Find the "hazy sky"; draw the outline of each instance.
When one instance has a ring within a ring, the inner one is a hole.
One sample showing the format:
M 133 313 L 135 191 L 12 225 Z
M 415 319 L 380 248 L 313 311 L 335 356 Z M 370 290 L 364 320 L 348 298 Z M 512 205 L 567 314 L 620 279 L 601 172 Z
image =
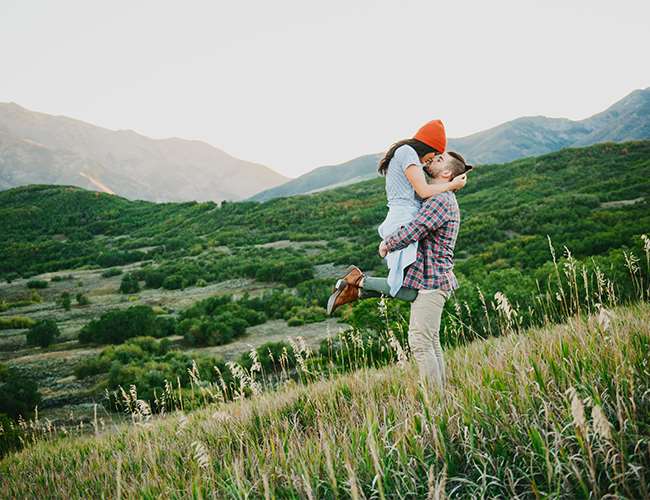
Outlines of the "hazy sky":
M 392 142 L 412 135 L 422 122 L 441 117 L 451 138 L 466 135 L 519 116 L 540 114 L 580 119 L 601 110 L 634 89 L 650 86 L 650 1 L 532 1 L 396 1 L 282 1 L 190 1 L 0 0 L 0 101 L 13 101 L 33 110 L 73 117 L 112 129 L 130 129 L 155 138 L 174 136 L 205 140 L 235 156 L 267 165 L 292 177 L 322 165 L 341 162 L 363 154 L 385 150 Z

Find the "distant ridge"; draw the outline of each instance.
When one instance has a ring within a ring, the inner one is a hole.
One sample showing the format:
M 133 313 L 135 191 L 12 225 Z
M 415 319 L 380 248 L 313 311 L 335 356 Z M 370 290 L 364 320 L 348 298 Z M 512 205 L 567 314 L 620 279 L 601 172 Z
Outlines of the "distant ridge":
M 63 116 L 55 116 L 28 110 L 14 103 L 0 103 L 0 190 L 28 184 L 61 184 L 114 193 L 130 199 L 141 199 L 151 201 L 203 201 L 240 200 L 261 191 L 286 182 L 287 178 L 265 166 L 237 159 L 205 142 L 172 138 L 158 140 L 149 138 L 130 130 L 110 130 Z
M 634 91 L 602 112 L 580 121 L 540 116 L 519 118 L 462 138 L 450 139 L 448 148 L 459 151 L 471 162 L 480 164 L 503 163 L 529 156 L 536 156 L 569 147 L 587 146 L 601 142 L 619 142 L 650 138 L 650 87 Z M 257 201 L 264 201 L 279 197 L 301 194 L 328 189 L 346 183 L 356 182 L 376 177 L 377 160 L 382 154 L 370 154 L 338 165 L 321 167 L 279 186 L 260 192 L 250 199 Z

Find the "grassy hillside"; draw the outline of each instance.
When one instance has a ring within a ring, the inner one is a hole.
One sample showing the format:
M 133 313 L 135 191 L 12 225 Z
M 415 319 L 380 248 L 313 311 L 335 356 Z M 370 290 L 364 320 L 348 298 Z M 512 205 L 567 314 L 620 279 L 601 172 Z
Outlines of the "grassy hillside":
M 396 496 L 440 498 L 441 493 L 460 498 L 531 496 L 585 498 L 607 496 L 634 498 L 649 497 L 650 379 L 647 362 L 650 354 L 650 307 L 646 304 L 616 309 L 610 324 L 591 319 L 473 343 L 447 353 L 449 389 L 446 400 L 421 391 L 414 366 L 407 362 L 379 370 L 365 370 L 307 386 L 288 385 L 274 393 L 189 414 L 180 411 L 161 419 L 134 412 L 134 424 L 104 431 L 97 425 L 97 436 L 43 442 L 0 462 L 1 489 L 8 497 L 87 498 L 99 496 L 257 498 L 391 498 Z

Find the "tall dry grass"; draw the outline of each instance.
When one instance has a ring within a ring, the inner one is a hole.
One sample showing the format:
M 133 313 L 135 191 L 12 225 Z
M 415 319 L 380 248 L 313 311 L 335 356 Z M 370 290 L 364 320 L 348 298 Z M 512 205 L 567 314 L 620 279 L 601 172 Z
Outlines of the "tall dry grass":
M 380 369 L 367 369 L 306 385 L 291 383 L 274 392 L 187 414 L 178 412 L 159 419 L 148 418 L 120 428 L 118 432 L 40 443 L 1 462 L 2 490 L 7 496 L 88 497 L 142 496 L 147 497 L 279 498 L 509 497 L 607 497 L 640 498 L 649 496 L 650 445 L 650 306 L 643 303 L 609 311 L 609 323 L 596 315 L 557 326 L 475 342 L 447 353 L 449 388 L 444 397 L 423 390 L 412 362 Z
M 448 388 L 443 395 L 422 387 L 408 353 L 389 330 L 385 348 L 393 351 L 396 364 L 378 369 L 363 368 L 341 376 L 340 365 L 324 363 L 299 339 L 291 343 L 296 369 L 287 368 L 288 352 L 280 355 L 280 377 L 268 378 L 253 352 L 251 369 L 232 364 L 236 387 L 201 381 L 193 369 L 190 395 L 168 382 L 161 398 L 164 417 L 155 416 L 133 387 L 121 391 L 132 423 L 105 430 L 95 418 L 92 435 L 59 439 L 51 429 L 47 441 L 36 441 L 27 449 L 0 462 L 1 491 L 12 497 L 118 497 L 315 498 L 529 497 L 533 498 L 650 497 L 650 311 L 648 285 L 640 258 L 626 253 L 626 263 L 637 300 L 618 307 L 617 286 L 596 268 L 594 276 L 587 276 L 568 253 L 561 267 L 551 247 L 558 284 L 554 297 L 541 293 L 540 306 L 550 322 L 532 331 L 521 327 L 520 314 L 504 294 L 496 294 L 491 304 L 498 314 L 491 327 L 497 335 L 447 351 Z M 349 368 L 373 364 L 374 341 L 352 331 L 337 340 L 346 343 Z M 650 242 L 645 238 L 646 263 L 650 267 Z M 563 311 L 566 324 L 550 324 Z M 198 401 L 208 408 L 189 413 Z M 20 424 L 37 428 L 42 422 Z

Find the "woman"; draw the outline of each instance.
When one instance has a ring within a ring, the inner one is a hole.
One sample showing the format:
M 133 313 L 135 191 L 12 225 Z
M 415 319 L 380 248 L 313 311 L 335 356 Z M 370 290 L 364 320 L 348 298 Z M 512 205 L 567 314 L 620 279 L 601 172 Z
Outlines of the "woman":
M 446 148 L 446 137 L 444 126 L 440 120 L 432 120 L 420 128 L 412 139 L 403 140 L 393 145 L 379 163 L 379 172 L 386 176 L 386 189 L 389 211 L 385 219 L 377 230 L 383 240 L 401 227 L 411 222 L 421 207 L 423 199 L 440 194 L 446 191 L 462 189 L 467 181 L 465 173 L 453 177 L 449 183 L 428 184 L 422 168 L 428 168 L 434 161 L 438 169 L 444 168 L 450 163 L 462 163 L 464 173 L 473 167 L 466 165 L 461 156 L 456 153 L 443 154 Z M 366 277 L 357 266 L 350 266 L 346 271 L 346 275 L 337 281 L 327 304 L 327 312 L 330 316 L 339 305 L 365 297 L 380 296 L 385 293 L 393 297 L 413 302 L 417 296 L 417 290 L 403 287 L 404 270 L 415 261 L 417 256 L 418 242 L 414 242 L 405 248 L 392 252 L 385 256 L 389 271 L 388 278 Z M 351 283 L 356 286 L 346 286 Z
M 455 191 L 465 186 L 467 175 L 460 175 L 447 184 L 428 184 L 423 169 L 424 164 L 428 164 L 438 155 L 444 153 L 447 141 L 443 123 L 439 120 L 432 120 L 420 128 L 413 138 L 400 141 L 393 145 L 379 163 L 378 172 L 386 177 L 386 192 L 389 210 L 387 216 L 378 229 L 379 235 L 383 239 L 411 221 L 420 208 L 422 200 L 451 190 Z M 388 254 L 385 259 L 389 269 L 388 280 L 391 296 L 395 297 L 402 285 L 405 268 L 415 261 L 418 243 L 414 242 L 406 248 Z

